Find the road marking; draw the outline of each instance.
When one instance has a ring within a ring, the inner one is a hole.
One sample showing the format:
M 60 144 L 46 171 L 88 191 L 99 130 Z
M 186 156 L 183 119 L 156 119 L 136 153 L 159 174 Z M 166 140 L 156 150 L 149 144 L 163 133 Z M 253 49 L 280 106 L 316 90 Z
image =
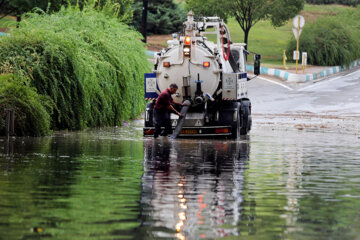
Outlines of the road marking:
M 274 84 L 276 84 L 285 88 L 289 90 L 295 90 L 287 86 L 286 85 L 272 80 L 264 78 L 265 77 L 260 77 L 258 76 L 257 78 L 270 82 Z
M 302 91 L 308 89 L 312 89 L 310 88 L 316 87 L 322 84 L 331 82 L 340 78 L 345 77 L 343 76 L 337 76 L 339 77 L 332 78 L 327 80 L 321 81 L 305 87 L 300 89 L 298 89 L 298 91 Z
M 359 73 L 360 70 L 356 70 L 358 71 L 355 71 L 351 73 L 350 73 L 343 76 L 351 76 L 351 75 Z

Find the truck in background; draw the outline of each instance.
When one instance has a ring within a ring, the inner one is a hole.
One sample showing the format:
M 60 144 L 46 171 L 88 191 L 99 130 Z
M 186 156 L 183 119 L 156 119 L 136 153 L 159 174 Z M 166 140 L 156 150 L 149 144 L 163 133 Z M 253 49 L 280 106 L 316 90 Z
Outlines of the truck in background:
M 181 34 L 168 41 L 168 47 L 155 54 L 155 62 L 153 72 L 145 74 L 145 99 L 151 101 L 146 104 L 145 117 L 144 136 L 154 135 L 153 108 L 158 95 L 172 83 L 179 85 L 178 91 L 173 97 L 175 102 L 190 101 L 190 106 L 183 121 L 179 121 L 178 115 L 171 114 L 171 120 L 173 128 L 181 129 L 179 136 L 193 137 L 198 136 L 220 136 L 237 138 L 241 135 L 246 135 L 250 131 L 252 123 L 251 110 L 251 103 L 247 93 L 247 81 L 250 80 L 246 71 L 246 60 L 249 53 L 245 48 L 245 43 L 233 43 L 230 38 L 229 30 L 224 22 L 218 17 L 201 17 L 195 21 L 193 14 L 190 10 Z M 261 55 L 254 54 L 254 76 L 259 75 Z

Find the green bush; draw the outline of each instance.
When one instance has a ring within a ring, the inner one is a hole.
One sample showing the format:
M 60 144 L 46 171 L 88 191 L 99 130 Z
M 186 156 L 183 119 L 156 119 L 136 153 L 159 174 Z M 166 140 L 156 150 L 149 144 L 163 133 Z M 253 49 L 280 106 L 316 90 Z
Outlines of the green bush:
M 119 22 L 118 18 L 96 10 L 92 7 L 85 7 L 82 11 L 74 7 L 63 8 L 58 12 L 51 15 L 43 13 L 29 13 L 18 29 L 14 29 L 8 37 L 0 38 L 0 68 L 31 80 L 30 84 L 37 89 L 38 93 L 49 96 L 54 103 L 54 109 L 51 118 L 51 129 L 77 130 L 92 127 L 121 125 L 122 121 L 131 118 L 135 118 L 143 110 L 144 104 L 143 95 L 144 91 L 143 74 L 149 70 L 149 66 L 140 34 L 132 30 L 126 25 Z
M 308 63 L 313 65 L 326 66 L 347 65 L 360 56 L 359 41 L 355 36 L 353 30 L 347 25 L 343 23 L 337 18 L 328 16 L 326 17 L 320 18 L 315 22 L 304 27 L 303 32 L 300 37 L 300 43 L 299 48 L 301 52 L 307 52 L 308 58 Z M 296 40 L 293 38 L 289 43 L 287 48 L 288 58 L 292 58 L 293 51 L 296 50 Z
M 360 4 L 360 0 L 306 0 L 307 3 L 312 4 L 339 4 L 351 6 L 357 6 L 355 5 Z
M 168 34 L 180 31 L 182 30 L 182 25 L 186 18 L 186 14 L 180 4 L 176 4 L 173 0 L 154 0 L 149 2 L 148 6 L 147 25 L 147 32 L 151 34 Z M 135 28 L 139 31 L 141 31 L 142 15 L 143 1 L 139 0 L 136 0 L 133 6 L 134 11 L 133 14 L 133 24 Z
M 0 75 L 0 135 L 5 135 L 5 119 L 7 114 L 7 110 L 10 109 L 15 111 L 15 134 L 18 136 L 28 135 L 35 136 L 39 136 L 49 134 L 50 130 L 50 115 L 52 107 L 51 101 L 48 96 L 39 95 L 36 91 L 36 89 L 27 85 L 27 81 L 15 77 L 12 74 Z

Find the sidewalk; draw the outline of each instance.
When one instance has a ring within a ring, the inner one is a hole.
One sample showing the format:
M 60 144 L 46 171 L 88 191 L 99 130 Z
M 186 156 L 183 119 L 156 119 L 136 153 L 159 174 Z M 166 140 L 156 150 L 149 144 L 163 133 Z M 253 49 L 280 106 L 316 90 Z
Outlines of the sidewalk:
M 291 69 L 285 70 L 265 67 L 261 67 L 260 74 L 274 76 L 282 79 L 288 82 L 301 83 L 308 82 L 327 77 L 334 74 L 355 68 L 360 67 L 360 59 L 354 61 L 348 66 L 336 66 L 330 67 L 310 66 L 305 69 L 305 73 L 303 75 L 301 64 L 298 69 L 298 75 L 295 69 Z M 253 66 L 247 64 L 247 71 L 253 71 Z

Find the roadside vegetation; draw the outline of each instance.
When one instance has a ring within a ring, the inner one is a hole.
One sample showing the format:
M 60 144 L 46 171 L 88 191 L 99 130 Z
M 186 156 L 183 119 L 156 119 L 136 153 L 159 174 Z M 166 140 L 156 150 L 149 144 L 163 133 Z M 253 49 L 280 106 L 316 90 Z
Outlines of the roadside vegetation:
M 319 65 L 339 65 L 346 64 L 360 57 L 359 49 L 357 46 L 357 51 L 352 51 L 355 45 L 359 46 L 360 32 L 360 7 L 355 8 L 341 5 L 312 5 L 306 4 L 303 11 L 300 14 L 304 16 L 306 22 L 302 33 L 300 37 L 300 51 L 308 52 L 308 64 Z M 283 51 L 287 49 L 287 66 L 291 68 L 295 65 L 291 58 L 296 45 L 295 39 L 292 32 L 293 24 L 291 19 L 283 26 L 275 28 L 267 21 L 261 21 L 255 25 L 251 31 L 249 38 L 249 50 L 262 54 L 262 62 L 265 66 L 274 67 L 281 67 L 283 64 Z M 233 42 L 241 42 L 243 38 L 243 33 L 234 19 L 229 19 L 228 24 Z M 307 44 L 309 42 L 306 38 L 315 38 L 321 32 L 315 32 L 316 25 L 320 31 L 322 23 L 325 29 L 329 29 L 326 35 L 333 35 L 323 42 L 318 41 Z M 325 52 L 332 51 L 328 48 L 323 48 L 323 46 L 338 46 L 341 45 L 339 50 L 335 51 L 338 57 L 327 55 L 321 55 L 323 61 L 317 61 L 315 56 L 317 52 L 321 47 Z M 343 29 L 342 34 L 347 34 L 347 36 L 339 36 L 335 39 L 337 28 L 329 28 L 333 22 L 337 22 L 336 26 L 340 25 L 340 29 Z
M 0 77 L 0 135 L 5 135 L 5 122 L 7 110 L 15 110 L 16 130 L 17 135 L 26 135 L 37 136 L 49 134 L 50 130 L 50 117 L 52 110 L 52 100 L 47 96 L 38 94 L 36 89 L 27 85 L 28 81 L 12 74 L 2 74 Z
M 360 4 L 360 0 L 306 0 L 307 3 L 314 4 L 339 4 L 351 6 L 355 6 L 359 4 Z
M 0 72 L 2 84 L 0 91 L 0 115 L 4 116 L 5 109 L 16 109 L 16 135 L 41 135 L 48 134 L 49 129 L 60 129 L 79 130 L 92 127 L 121 125 L 123 120 L 137 117 L 143 110 L 144 105 L 143 94 L 143 74 L 149 70 L 149 64 L 144 49 L 140 34 L 119 21 L 116 11 L 108 11 L 104 9 L 98 12 L 92 5 L 81 10 L 77 7 L 69 6 L 52 15 L 44 12 L 30 13 L 25 16 L 25 20 L 20 23 L 20 27 L 12 30 L 8 36 L 0 38 Z M 42 126 L 38 130 L 30 131 L 38 125 Z M 25 124 L 31 125 L 29 127 L 19 128 Z M 33 100 L 27 104 L 19 104 L 28 102 L 27 98 Z M 0 132 L 4 131 L 2 123 Z M 16 90 L 20 94 L 12 94 Z
M 264 20 L 260 21 L 255 25 L 253 26 L 249 35 L 249 50 L 255 52 L 262 54 L 262 62 L 263 66 L 279 68 L 283 66 L 283 53 L 286 49 L 287 57 L 287 67 L 291 68 L 295 68 L 295 63 L 292 59 L 292 56 L 294 48 L 289 46 L 290 44 L 294 44 L 295 39 L 292 32 L 293 24 L 291 19 L 282 26 L 274 28 L 269 20 Z M 351 40 L 360 39 L 359 22 L 359 7 L 356 8 L 343 5 L 317 5 L 305 4 L 304 8 L 299 14 L 303 15 L 306 21 L 303 31 L 300 37 L 300 52 L 304 51 L 311 52 L 311 48 L 301 45 L 303 40 L 305 43 L 304 36 L 308 35 L 306 33 L 318 19 L 320 22 L 323 17 L 327 19 L 333 19 L 333 21 L 342 21 L 346 27 L 345 32 L 351 32 Z M 231 38 L 233 42 L 243 42 L 244 38 L 244 34 L 238 23 L 235 19 L 230 17 L 228 20 L 227 24 L 230 29 Z M 157 50 L 162 47 L 166 46 L 166 40 L 172 38 L 168 36 L 155 36 L 149 38 L 151 43 L 150 48 Z M 360 54 L 355 54 L 349 58 L 348 57 L 338 58 L 344 60 L 349 59 L 354 60 L 360 57 Z M 320 63 L 313 61 L 314 57 L 308 55 L 308 64 L 312 64 L 316 65 Z M 313 45 L 313 49 L 320 47 Z M 331 29 L 332 32 L 337 30 Z M 329 63 L 325 65 L 333 65 Z M 347 60 L 343 62 L 346 64 Z M 340 63 L 335 65 L 341 65 Z
M 307 28 L 305 28 L 300 38 L 300 44 L 299 48 L 307 52 L 309 64 L 320 66 L 348 66 L 353 61 L 359 58 L 360 54 L 360 31 L 359 33 L 360 25 L 360 7 L 352 12 L 348 11 L 332 16 L 324 16 L 312 23 L 311 22 Z M 294 39 L 289 42 L 287 47 L 288 51 L 288 57 L 292 57 L 290 55 L 296 48 L 296 41 Z

